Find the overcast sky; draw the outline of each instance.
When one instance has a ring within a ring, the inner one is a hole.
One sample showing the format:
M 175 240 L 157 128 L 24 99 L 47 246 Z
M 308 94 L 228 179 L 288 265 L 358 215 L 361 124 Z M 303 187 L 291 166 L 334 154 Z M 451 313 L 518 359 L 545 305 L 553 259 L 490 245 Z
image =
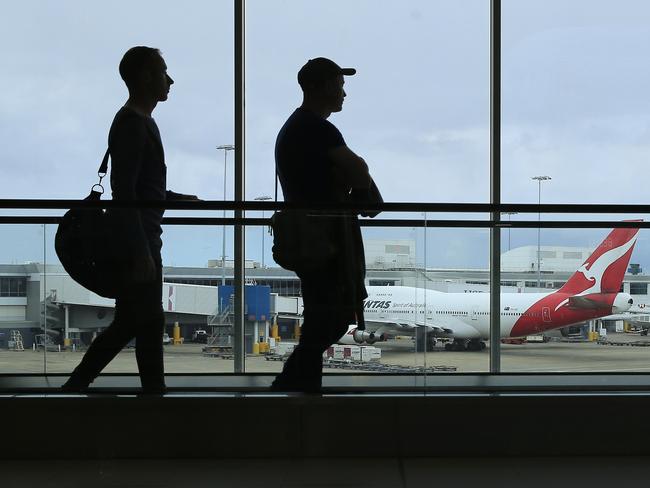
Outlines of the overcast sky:
M 386 201 L 485 202 L 489 200 L 489 0 L 249 0 L 247 10 L 247 198 L 273 194 L 273 146 L 278 129 L 301 100 L 295 73 L 311 57 L 326 56 L 359 72 L 347 80 L 344 110 L 330 119 L 342 132 L 349 146 L 367 160 Z M 5 5 L 0 20 L 0 160 L 2 167 L 0 194 L 5 198 L 81 198 L 87 194 L 106 146 L 106 136 L 113 116 L 127 97 L 116 68 L 125 49 L 137 44 L 160 47 L 175 81 L 169 100 L 154 111 L 165 143 L 169 188 L 211 200 L 223 199 L 223 156 L 214 147 L 233 142 L 233 1 L 120 1 L 107 2 L 26 0 Z M 650 45 L 650 4 L 642 0 L 503 0 L 502 201 L 535 204 L 538 196 L 534 175 L 549 175 L 554 179 L 543 184 L 542 203 L 646 203 L 646 166 L 650 150 L 650 71 L 646 54 Z M 427 264 L 458 267 L 487 265 L 487 232 L 429 231 Z M 220 257 L 221 230 L 212 228 L 166 228 L 165 260 L 169 264 L 205 265 L 206 259 Z M 42 230 L 6 227 L 0 245 L 0 263 L 42 259 Z M 596 246 L 606 231 L 548 231 L 543 232 L 542 244 Z M 389 229 L 367 233 L 372 237 L 417 237 L 423 260 L 422 232 Z M 260 260 L 261 230 L 251 228 L 247 246 L 250 258 Z M 536 244 L 536 232 L 512 231 L 512 246 Z M 633 261 L 650 264 L 650 248 L 642 232 Z M 232 153 L 228 170 L 228 198 L 232 198 Z M 270 238 L 266 243 L 266 262 L 270 263 Z

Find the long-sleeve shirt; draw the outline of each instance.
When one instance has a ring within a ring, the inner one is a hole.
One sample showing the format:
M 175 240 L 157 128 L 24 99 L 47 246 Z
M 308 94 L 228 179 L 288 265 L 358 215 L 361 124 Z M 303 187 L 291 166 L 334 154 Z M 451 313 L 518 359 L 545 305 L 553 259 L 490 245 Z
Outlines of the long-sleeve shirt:
M 166 169 L 163 146 L 158 128 L 153 118 L 144 116 L 127 107 L 123 107 L 116 114 L 109 133 L 109 148 L 111 156 L 111 171 L 110 178 L 113 200 L 166 200 L 168 196 L 166 189 Z M 116 231 L 120 233 L 118 241 L 123 246 L 120 251 L 134 258 L 148 255 L 159 256 L 162 245 L 161 235 L 162 229 L 161 225 L 164 209 L 152 208 L 114 209 L 111 213 Z

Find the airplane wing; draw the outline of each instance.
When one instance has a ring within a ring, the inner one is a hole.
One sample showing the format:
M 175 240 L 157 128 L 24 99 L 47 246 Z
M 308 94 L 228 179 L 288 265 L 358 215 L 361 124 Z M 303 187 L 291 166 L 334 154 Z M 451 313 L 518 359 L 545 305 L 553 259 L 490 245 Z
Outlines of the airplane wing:
M 453 317 L 446 317 L 442 320 L 437 318 L 435 321 L 423 323 L 422 322 L 402 321 L 375 319 L 365 320 L 366 330 L 376 334 L 383 334 L 387 336 L 406 335 L 413 335 L 416 328 L 427 327 L 434 335 L 447 336 L 454 336 L 454 325 L 457 330 L 464 329 L 467 327 L 463 322 Z

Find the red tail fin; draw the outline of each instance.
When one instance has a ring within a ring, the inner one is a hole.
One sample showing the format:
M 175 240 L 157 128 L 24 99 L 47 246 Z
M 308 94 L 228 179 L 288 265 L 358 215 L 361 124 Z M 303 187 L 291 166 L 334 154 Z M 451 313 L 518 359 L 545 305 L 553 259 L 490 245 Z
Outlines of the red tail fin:
M 619 228 L 612 231 L 558 292 L 576 295 L 588 293 L 615 293 L 619 292 L 636 240 L 638 229 L 628 228 Z

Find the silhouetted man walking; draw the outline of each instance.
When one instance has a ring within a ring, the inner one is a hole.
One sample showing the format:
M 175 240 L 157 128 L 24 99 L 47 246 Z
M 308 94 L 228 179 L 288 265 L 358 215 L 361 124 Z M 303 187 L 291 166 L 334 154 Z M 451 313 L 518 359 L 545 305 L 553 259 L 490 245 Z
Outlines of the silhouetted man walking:
M 341 111 L 346 94 L 344 90 L 344 75 L 355 75 L 356 69 L 342 68 L 327 58 L 315 58 L 307 62 L 298 73 L 298 81 L 304 95 L 302 105 L 293 112 L 280 131 L 276 141 L 275 156 L 278 174 L 285 201 L 305 204 L 351 202 L 355 192 L 367 193 L 372 189 L 380 196 L 370 176 L 365 161 L 348 148 L 339 130 L 326 119 L 333 113 Z M 360 229 L 356 215 L 344 214 L 328 220 L 335 222 L 330 236 L 337 255 L 329 262 L 323 263 L 319 269 L 306 272 L 296 271 L 300 277 L 304 307 L 304 320 L 299 343 L 272 385 L 272 391 L 320 392 L 322 377 L 322 353 L 348 331 L 349 324 L 362 320 L 363 301 L 367 296 L 364 284 L 365 263 Z
M 114 320 L 93 342 L 82 360 L 62 389 L 69 391 L 78 391 L 86 388 L 131 339 L 136 338 L 136 357 L 143 390 L 150 393 L 160 393 L 165 391 L 162 336 L 164 331 L 164 314 L 162 308 L 162 296 L 161 223 L 164 210 L 153 208 L 135 209 L 111 209 L 110 218 L 116 237 L 115 251 L 123 268 L 123 286 L 116 299 Z M 166 190 L 166 169 L 163 147 L 158 127 L 151 115 L 157 104 L 166 100 L 173 81 L 167 73 L 167 66 L 158 49 L 139 46 L 129 49 L 124 55 L 119 66 L 119 72 L 129 91 L 129 99 L 116 114 L 109 133 L 109 149 L 111 156 L 111 186 L 113 200 L 140 200 L 197 199 L 192 195 L 177 194 Z

